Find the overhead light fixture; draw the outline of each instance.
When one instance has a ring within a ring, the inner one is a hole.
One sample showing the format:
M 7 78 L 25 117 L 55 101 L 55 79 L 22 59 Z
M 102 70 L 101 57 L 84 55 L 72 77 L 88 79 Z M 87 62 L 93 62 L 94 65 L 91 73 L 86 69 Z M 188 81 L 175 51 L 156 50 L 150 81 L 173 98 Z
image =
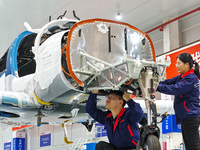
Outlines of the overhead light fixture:
M 117 20 L 121 20 L 122 19 L 122 15 L 121 17 L 120 12 L 118 12 L 116 18 Z

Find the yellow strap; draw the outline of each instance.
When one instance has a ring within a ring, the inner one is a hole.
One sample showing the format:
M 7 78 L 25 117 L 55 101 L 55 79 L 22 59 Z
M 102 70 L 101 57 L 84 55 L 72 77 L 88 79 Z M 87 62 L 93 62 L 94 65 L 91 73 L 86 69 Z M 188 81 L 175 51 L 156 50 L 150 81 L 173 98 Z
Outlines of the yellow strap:
M 68 141 L 68 138 L 66 137 L 65 136 L 64 141 L 66 144 L 72 144 L 74 142 L 72 141 Z
M 68 132 L 67 131 L 67 128 L 66 131 L 64 128 L 65 128 L 65 124 L 66 122 L 71 121 L 73 120 L 67 120 L 65 121 L 64 122 L 62 125 L 63 130 L 64 129 L 65 136 L 64 138 L 64 142 L 67 144 L 72 144 L 74 142 L 72 141 L 68 141 L 68 138 L 66 137 L 67 135 L 67 133 L 66 134 L 65 131 Z
M 33 92 L 34 96 L 35 96 L 37 101 L 41 104 L 46 105 L 50 105 L 52 103 L 48 103 L 43 101 L 39 99 L 35 93 L 36 92 Z

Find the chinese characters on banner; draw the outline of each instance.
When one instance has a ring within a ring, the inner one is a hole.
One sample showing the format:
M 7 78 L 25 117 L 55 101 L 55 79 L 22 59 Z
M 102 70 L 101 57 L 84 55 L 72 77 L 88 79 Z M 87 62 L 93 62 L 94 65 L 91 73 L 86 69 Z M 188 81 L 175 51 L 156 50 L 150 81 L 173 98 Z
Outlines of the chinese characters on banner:
M 166 78 L 169 79 L 174 77 L 178 75 L 179 74 L 176 67 L 176 63 L 177 59 L 176 59 L 179 54 L 183 53 L 187 53 L 191 54 L 194 60 L 195 61 L 199 63 L 200 63 L 200 42 L 196 42 L 196 43 L 190 45 L 176 50 L 171 52 L 166 55 L 166 56 L 171 58 L 171 64 L 168 68 L 167 66 L 166 73 Z

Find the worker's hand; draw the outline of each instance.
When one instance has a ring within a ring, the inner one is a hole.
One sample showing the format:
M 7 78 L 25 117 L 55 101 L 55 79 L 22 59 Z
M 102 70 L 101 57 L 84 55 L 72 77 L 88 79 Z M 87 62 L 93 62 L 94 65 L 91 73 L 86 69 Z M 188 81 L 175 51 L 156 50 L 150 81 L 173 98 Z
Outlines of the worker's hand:
M 131 98 L 131 94 L 126 92 L 126 93 L 123 94 L 123 98 L 125 101 L 129 101 Z
M 97 90 L 93 90 L 92 93 L 94 94 L 98 94 L 100 92 Z

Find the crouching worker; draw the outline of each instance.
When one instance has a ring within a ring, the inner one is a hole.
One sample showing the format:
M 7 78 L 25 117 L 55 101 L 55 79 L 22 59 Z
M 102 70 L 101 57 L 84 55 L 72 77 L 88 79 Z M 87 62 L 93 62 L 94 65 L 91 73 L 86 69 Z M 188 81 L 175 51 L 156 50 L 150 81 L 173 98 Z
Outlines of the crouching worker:
M 96 146 L 95 150 L 132 150 L 136 149 L 136 146 L 139 139 L 139 135 L 138 123 L 143 117 L 143 113 L 142 109 L 138 103 L 134 102 L 131 98 L 131 94 L 127 93 L 124 93 L 120 91 L 111 91 L 108 96 L 107 98 L 105 107 L 109 110 L 107 111 L 103 111 L 99 109 L 98 110 L 96 106 L 96 102 L 98 91 L 94 90 L 90 95 L 87 102 L 86 108 L 86 112 L 90 114 L 90 116 L 103 125 L 104 125 L 108 135 L 109 143 L 102 141 L 98 142 Z M 124 108 L 124 106 L 127 102 L 128 108 Z

